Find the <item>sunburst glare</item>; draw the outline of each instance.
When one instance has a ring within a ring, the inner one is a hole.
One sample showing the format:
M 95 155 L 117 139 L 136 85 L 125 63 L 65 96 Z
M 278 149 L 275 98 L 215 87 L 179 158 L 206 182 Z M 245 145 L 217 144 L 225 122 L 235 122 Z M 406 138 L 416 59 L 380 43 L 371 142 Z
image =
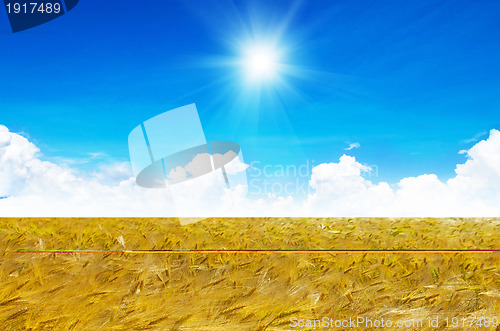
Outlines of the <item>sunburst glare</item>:
M 279 53 L 274 47 L 266 45 L 252 45 L 246 48 L 245 47 L 242 64 L 246 79 L 250 82 L 255 83 L 260 83 L 269 82 L 275 79 L 279 72 Z

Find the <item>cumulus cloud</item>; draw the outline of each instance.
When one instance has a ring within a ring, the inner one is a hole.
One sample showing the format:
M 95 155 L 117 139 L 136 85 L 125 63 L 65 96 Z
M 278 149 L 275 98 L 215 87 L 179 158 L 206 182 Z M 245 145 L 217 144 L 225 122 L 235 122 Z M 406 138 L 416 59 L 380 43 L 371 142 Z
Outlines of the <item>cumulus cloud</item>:
M 344 155 L 336 162 L 319 164 L 313 168 L 309 183 L 310 193 L 304 198 L 289 196 L 276 196 L 271 193 L 265 198 L 251 199 L 247 197 L 247 188 L 242 181 L 236 181 L 236 185 L 227 188 L 221 169 L 172 186 L 170 190 L 142 188 L 136 185 L 127 162 L 102 165 L 92 174 L 83 174 L 70 167 L 40 160 L 40 150 L 26 138 L 11 132 L 5 126 L 0 126 L 0 197 L 8 197 L 0 200 L 0 216 L 188 216 L 192 217 L 215 216 L 496 216 L 500 214 L 500 131 L 491 130 L 488 138 L 481 141 L 465 152 L 467 159 L 455 168 L 456 176 L 443 182 L 434 173 L 405 178 L 392 185 L 386 182 L 374 183 L 366 178 L 372 169 L 360 163 L 352 156 Z M 228 176 L 243 172 L 247 166 L 240 162 L 226 166 Z
M 350 143 L 348 147 L 344 148 L 344 150 L 351 150 L 356 148 L 360 148 L 360 144 L 357 142 L 353 143 Z
M 96 171 L 92 174 L 101 182 L 104 183 L 108 183 L 115 184 L 128 179 L 132 177 L 132 171 L 131 166 L 129 162 L 115 162 L 111 163 L 98 164 Z
M 6 147 L 10 145 L 11 141 L 11 135 L 10 135 L 8 130 L 5 126 L 1 125 L 0 126 L 0 148 Z
M 313 168 L 310 183 L 315 192 L 310 194 L 306 203 L 308 213 L 323 215 L 337 215 L 346 216 L 355 215 L 378 214 L 386 212 L 387 204 L 394 199 L 394 193 L 388 184 L 384 182 L 375 185 L 370 181 L 364 178 L 362 174 L 372 171 L 370 167 L 361 164 L 356 161 L 354 157 L 343 155 L 340 159 L 338 163 L 329 163 L 321 164 Z
M 39 149 L 25 138 L 2 128 L 2 134 L 10 136 L 10 144 L 0 147 L 0 196 L 8 198 L 1 200 L 0 209 L 0 216 L 95 216 L 99 215 L 108 216 L 122 213 L 132 215 L 139 215 L 148 208 L 155 208 L 159 205 L 168 206 L 170 199 L 166 195 L 139 188 L 131 178 L 121 181 L 115 185 L 107 185 L 101 181 L 108 168 L 94 176 L 81 176 L 76 170 L 46 161 L 42 161 L 39 157 L 40 153 Z

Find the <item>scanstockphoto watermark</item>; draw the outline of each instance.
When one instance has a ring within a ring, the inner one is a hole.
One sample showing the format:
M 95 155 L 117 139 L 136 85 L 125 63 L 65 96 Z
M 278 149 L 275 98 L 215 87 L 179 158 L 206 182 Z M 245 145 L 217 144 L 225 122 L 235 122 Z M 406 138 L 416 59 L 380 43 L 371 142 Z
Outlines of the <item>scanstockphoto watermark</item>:
M 295 317 L 290 317 L 290 328 L 341 328 L 343 329 L 348 328 L 371 328 L 369 329 L 378 328 L 423 328 L 424 326 L 436 327 L 439 325 L 434 321 L 428 320 L 427 324 L 422 320 L 416 319 L 400 320 L 394 321 L 390 319 L 386 319 L 382 318 L 378 319 L 373 319 L 362 317 L 357 317 L 345 319 L 335 319 L 328 317 L 324 317 L 320 319 L 299 319 Z
M 290 317 L 290 328 L 338 328 L 342 329 L 351 328 L 367 328 L 371 329 L 384 328 L 419 329 L 426 327 L 427 328 L 449 327 L 456 328 L 499 327 L 499 320 L 497 316 L 489 317 L 481 317 L 477 318 L 472 316 L 459 318 L 457 317 L 432 317 L 421 319 L 404 319 L 394 320 L 387 318 L 373 319 L 361 316 L 342 319 L 336 319 L 325 317 L 318 319 L 301 319 L 294 317 Z
M 283 195 L 288 196 L 303 196 L 307 195 L 313 191 L 309 185 L 309 180 L 315 165 L 314 160 L 307 160 L 302 164 L 290 164 L 286 165 L 280 164 L 263 164 L 259 161 L 254 161 L 249 165 L 248 178 L 249 189 L 253 192 L 258 195 L 262 194 L 279 196 Z
M 309 182 L 313 172 L 313 168 L 317 165 L 314 160 L 307 160 L 301 164 L 277 164 L 273 165 L 269 164 L 263 164 L 259 161 L 254 161 L 249 165 L 248 172 L 248 183 L 250 190 L 256 194 L 262 194 L 278 196 L 306 196 L 318 191 L 311 187 Z M 378 169 L 377 165 L 373 165 L 363 164 L 361 170 L 362 176 L 366 178 L 373 177 L 378 177 Z

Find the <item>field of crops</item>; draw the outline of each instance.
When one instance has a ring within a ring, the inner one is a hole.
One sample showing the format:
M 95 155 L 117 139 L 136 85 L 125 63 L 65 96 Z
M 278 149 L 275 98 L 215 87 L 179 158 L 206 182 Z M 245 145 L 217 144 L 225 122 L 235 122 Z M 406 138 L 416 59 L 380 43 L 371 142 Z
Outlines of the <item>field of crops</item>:
M 181 226 L 178 219 L 0 219 L 0 324 L 3 330 L 166 330 L 262 330 L 291 329 L 290 319 L 311 320 L 326 317 L 338 320 L 361 317 L 376 320 L 425 320 L 439 318 L 439 326 L 428 329 L 463 329 L 462 327 L 446 328 L 445 318 L 500 318 L 500 253 L 486 252 L 404 252 L 408 249 L 485 250 L 500 249 L 500 219 L 476 219 L 306 218 L 243 218 L 237 219 L 215 218 Z M 144 252 L 144 250 L 169 250 L 173 249 L 277 250 L 288 249 L 295 251 L 287 252 L 260 251 L 220 252 Z M 396 252 L 304 252 L 311 249 L 332 250 L 358 249 L 363 250 L 401 250 Z M 100 252 L 59 253 L 21 252 L 27 251 L 74 250 L 92 250 Z M 500 330 L 491 324 L 481 330 Z

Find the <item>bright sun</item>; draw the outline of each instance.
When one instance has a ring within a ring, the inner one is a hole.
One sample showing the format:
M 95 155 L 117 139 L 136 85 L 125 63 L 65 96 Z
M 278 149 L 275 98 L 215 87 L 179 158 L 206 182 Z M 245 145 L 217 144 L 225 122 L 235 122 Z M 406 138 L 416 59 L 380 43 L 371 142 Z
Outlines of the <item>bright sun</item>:
M 250 81 L 255 82 L 260 82 L 272 80 L 276 76 L 278 69 L 278 59 L 277 52 L 270 47 L 258 46 L 254 46 L 247 49 L 244 55 L 243 66 L 247 76 Z

